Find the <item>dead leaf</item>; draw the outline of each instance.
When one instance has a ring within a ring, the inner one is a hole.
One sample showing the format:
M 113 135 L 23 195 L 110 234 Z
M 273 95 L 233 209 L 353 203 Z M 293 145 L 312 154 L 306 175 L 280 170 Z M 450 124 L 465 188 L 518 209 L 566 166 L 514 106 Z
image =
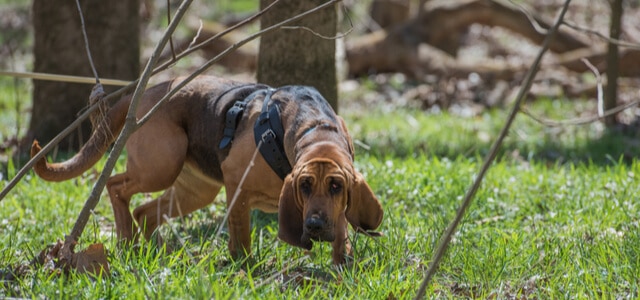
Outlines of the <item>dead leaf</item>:
M 109 264 L 107 259 L 106 252 L 102 243 L 93 244 L 81 252 L 72 254 L 71 266 L 79 273 L 87 273 L 95 275 L 101 274 L 104 275 L 109 275 Z
M 94 275 L 104 274 L 109 274 L 109 265 L 103 244 L 99 243 L 91 245 L 81 252 L 73 253 L 76 242 L 63 242 L 59 240 L 54 244 L 48 246 L 43 250 L 39 254 L 31 263 L 33 265 L 38 265 L 47 270 L 58 273 L 62 271 L 69 272 L 73 270 L 82 274 L 86 273 Z

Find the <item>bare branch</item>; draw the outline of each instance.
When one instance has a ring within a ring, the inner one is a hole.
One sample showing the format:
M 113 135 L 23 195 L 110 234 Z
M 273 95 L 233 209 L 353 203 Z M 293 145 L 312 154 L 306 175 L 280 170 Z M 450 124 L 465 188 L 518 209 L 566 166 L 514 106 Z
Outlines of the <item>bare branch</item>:
M 514 105 L 497 139 L 493 144 L 488 155 L 485 159 L 480 171 L 476 177 L 472 185 L 466 194 L 461 205 L 458 210 L 455 218 L 449 225 L 441 238 L 438 246 L 427 269 L 426 276 L 420 287 L 415 299 L 420 299 L 424 298 L 427 286 L 435 273 L 442 258 L 449 245 L 451 239 L 463 217 L 467 209 L 471 204 L 478 189 L 486 173 L 492 164 L 496 156 L 498 151 L 507 135 L 511 126 L 517 115 L 524 98 L 530 89 L 534 78 L 539 68 L 541 60 L 548 49 L 551 41 L 558 30 L 567 11 L 571 0 L 566 0 L 564 5 L 554 25 L 549 31 L 537 56 L 528 71 L 516 98 Z
M 563 21 L 563 24 L 575 30 L 587 33 L 588 34 L 594 35 L 605 41 L 609 43 L 615 44 L 621 47 L 629 48 L 631 49 L 640 50 L 640 44 L 636 43 L 628 42 L 606 36 L 603 34 L 595 30 L 577 25 L 568 21 Z
M 202 31 L 203 27 L 203 23 L 201 19 L 199 21 L 199 26 L 195 36 L 194 37 L 191 42 L 188 46 L 187 49 L 191 49 L 193 46 L 197 41 Z
M 584 125 L 598 121 L 602 120 L 607 117 L 617 114 L 625 110 L 640 104 L 640 99 L 616 107 L 612 109 L 603 112 L 602 114 L 598 113 L 598 115 L 594 116 L 579 118 L 564 120 L 554 120 L 546 119 L 537 116 L 532 113 L 529 109 L 524 106 L 520 108 L 523 113 L 528 116 L 535 121 L 545 126 L 550 127 L 571 126 Z
M 169 37 L 169 43 L 173 59 L 174 63 L 176 60 L 176 56 L 174 47 L 173 38 L 171 37 Z M 167 22 L 170 23 L 171 23 L 171 11 L 170 0 L 168 0 L 166 1 L 167 7 Z
M 89 62 L 95 78 L 96 84 L 100 83 L 99 77 L 92 58 L 91 52 L 89 47 L 89 43 L 86 31 L 84 19 L 79 0 L 76 0 L 76 4 L 81 22 L 81 29 L 83 36 L 86 50 Z
M 93 84 L 95 83 L 95 78 L 80 76 L 65 75 L 45 73 L 35 72 L 26 72 L 4 71 L 0 71 L 0 76 L 7 76 L 19 78 L 28 78 L 32 79 L 53 81 L 62 82 L 80 83 Z M 108 79 L 102 78 L 100 83 L 104 85 L 121 86 L 126 86 L 132 83 L 131 81 L 127 81 L 115 79 Z
M 548 30 L 542 26 L 540 24 L 528 9 L 527 9 L 520 3 L 513 0 L 509 0 L 509 2 L 520 10 L 527 18 L 536 32 L 542 35 L 544 35 L 548 34 Z
M 353 23 L 350 17 L 346 8 L 345 6 L 345 17 L 346 15 L 350 25 L 348 30 L 344 33 L 340 33 L 332 37 L 323 35 L 306 26 L 283 26 L 282 29 L 294 29 L 292 30 L 298 29 L 307 31 L 314 35 L 323 39 L 331 40 L 343 38 L 345 37 L 352 32 L 354 28 Z
M 265 13 L 281 0 L 276 0 L 264 9 L 258 12 L 254 15 L 234 25 L 206 40 L 200 43 L 193 47 L 190 47 L 179 54 L 177 56 L 175 59 L 180 59 L 194 52 L 207 45 L 207 44 L 216 40 L 230 32 L 239 28 L 247 24 L 252 22 L 257 19 Z M 168 61 L 157 67 L 154 71 L 154 74 L 163 70 L 173 63 L 173 61 Z
M 603 114 L 603 110 L 604 102 L 603 95 L 602 78 L 598 69 L 585 58 L 582 58 L 581 61 L 593 72 L 596 77 L 597 83 L 597 90 L 598 116 L 602 116 Z
M 353 31 L 353 27 L 349 28 L 346 32 L 337 34 L 338 35 L 332 36 L 326 36 L 319 33 L 308 27 L 304 26 L 283 26 L 282 29 L 296 30 L 297 29 L 304 30 L 309 32 L 314 35 L 323 39 L 329 40 L 333 40 L 341 38 L 343 38 L 347 35 Z

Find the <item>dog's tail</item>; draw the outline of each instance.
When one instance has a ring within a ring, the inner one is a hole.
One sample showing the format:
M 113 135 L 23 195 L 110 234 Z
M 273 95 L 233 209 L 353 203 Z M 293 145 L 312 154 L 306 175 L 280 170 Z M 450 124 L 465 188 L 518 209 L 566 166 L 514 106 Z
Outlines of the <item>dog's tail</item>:
M 79 176 L 95 164 L 104 155 L 110 144 L 114 142 L 115 138 L 122 129 L 125 121 L 126 115 L 130 100 L 130 96 L 125 96 L 119 101 L 109 110 L 104 118 L 95 128 L 88 142 L 84 144 L 80 151 L 71 158 L 63 162 L 55 163 L 48 163 L 44 156 L 34 164 L 34 170 L 38 176 L 47 181 L 64 181 Z M 42 149 L 37 140 L 34 140 L 31 149 L 31 157 L 33 157 Z

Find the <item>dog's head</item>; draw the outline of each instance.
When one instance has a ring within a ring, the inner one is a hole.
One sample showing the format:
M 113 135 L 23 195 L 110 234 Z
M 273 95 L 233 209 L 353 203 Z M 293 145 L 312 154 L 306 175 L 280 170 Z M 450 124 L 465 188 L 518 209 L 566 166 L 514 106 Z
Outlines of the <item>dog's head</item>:
M 321 142 L 311 146 L 298 160 L 292 173 L 286 177 L 281 193 L 279 203 L 279 238 L 292 245 L 308 249 L 312 249 L 312 241 L 333 241 L 346 233 L 347 220 L 357 230 L 372 230 L 378 227 L 382 221 L 383 212 L 380 204 L 361 174 L 354 169 L 350 154 L 335 144 Z

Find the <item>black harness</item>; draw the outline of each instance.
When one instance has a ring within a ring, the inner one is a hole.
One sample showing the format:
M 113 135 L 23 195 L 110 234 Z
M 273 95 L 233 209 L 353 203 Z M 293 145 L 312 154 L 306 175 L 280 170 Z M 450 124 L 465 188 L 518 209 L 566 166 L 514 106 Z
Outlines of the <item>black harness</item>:
M 223 137 L 220 142 L 219 148 L 223 149 L 229 146 L 233 139 L 238 122 L 249 102 L 255 98 L 258 94 L 264 93 L 264 98 L 261 112 L 254 126 L 254 134 L 256 145 L 265 160 L 281 179 L 284 179 L 292 170 L 284 150 L 284 129 L 281 120 L 279 106 L 276 104 L 270 106 L 271 95 L 277 91 L 272 88 L 268 88 L 255 91 L 240 101 L 236 101 L 232 107 L 227 112 L 225 120 L 225 127 Z

